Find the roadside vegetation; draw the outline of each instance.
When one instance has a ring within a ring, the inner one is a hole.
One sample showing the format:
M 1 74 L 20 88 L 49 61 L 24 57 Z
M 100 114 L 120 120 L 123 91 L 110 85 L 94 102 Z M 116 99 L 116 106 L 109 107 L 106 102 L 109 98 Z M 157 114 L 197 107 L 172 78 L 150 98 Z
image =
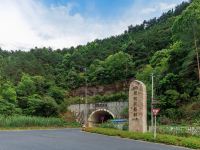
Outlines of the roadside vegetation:
M 8 51 L 0 49 L 0 114 L 10 117 L 21 116 L 53 118 L 60 118 L 60 114 L 67 112 L 67 107 L 71 104 L 84 102 L 81 96 L 71 97 L 69 93 L 80 87 L 84 87 L 87 80 L 87 86 L 106 86 L 115 82 L 126 82 L 133 78 L 143 81 L 146 84 L 148 96 L 150 99 L 151 87 L 150 75 L 152 72 L 156 76 L 155 81 L 155 98 L 159 100 L 159 106 L 161 109 L 159 122 L 162 124 L 191 124 L 196 123 L 196 120 L 200 118 L 200 70 L 198 67 L 200 40 L 200 0 L 191 0 L 193 1 L 183 2 L 174 9 L 164 13 L 158 18 L 153 18 L 135 26 L 131 25 L 121 35 L 115 36 L 100 40 L 95 40 L 86 44 L 75 47 L 54 50 L 51 48 L 40 48 L 36 47 L 26 52 L 20 50 L 12 51 Z M 110 93 L 107 95 L 88 96 L 88 102 L 95 102 L 127 101 L 127 91 L 123 91 L 118 93 Z M 150 105 L 148 102 L 148 112 L 150 112 Z
M 191 137 L 191 136 L 200 138 L 200 129 L 199 122 L 198 122 L 195 124 L 187 125 L 189 124 L 183 125 L 185 124 L 179 125 L 175 124 L 167 125 L 160 125 L 160 122 L 157 122 L 157 133 L 161 134 L 165 134 L 179 136 L 187 137 Z M 113 123 L 112 121 L 108 121 L 101 124 L 98 124 L 97 127 L 102 128 L 107 128 L 118 129 L 126 131 L 128 131 L 128 122 L 122 123 Z
M 79 127 L 79 124 L 75 122 L 67 122 L 64 120 L 60 118 L 55 118 L 51 117 L 51 118 L 40 117 L 22 116 L 0 116 L 0 129 L 12 129 L 19 128 L 23 129 L 46 128 L 46 127 L 51 128 L 56 128 L 73 127 Z
M 200 126 L 193 126 L 185 125 L 187 126 L 181 125 L 183 126 L 179 125 L 173 125 L 169 126 L 171 125 L 166 126 L 168 125 L 161 126 L 163 125 L 157 127 L 157 132 L 161 134 L 165 134 L 174 135 L 178 136 L 191 137 L 191 136 L 200 138 Z
M 117 92 L 119 93 L 106 94 L 102 95 L 88 96 L 87 99 L 88 103 L 94 103 L 109 102 L 119 102 L 128 101 L 128 92 Z M 78 97 L 78 96 L 76 97 L 71 97 L 68 99 L 68 103 L 71 104 L 79 104 L 79 103 L 83 104 L 85 103 L 85 99 L 81 98 L 83 97 Z
M 88 132 L 100 134 L 111 136 L 118 136 L 122 138 L 127 138 L 137 140 L 141 140 L 158 143 L 162 143 L 172 145 L 181 146 L 190 148 L 195 149 L 200 149 L 200 138 L 192 137 L 184 137 L 171 135 L 163 134 L 157 134 L 157 138 L 155 140 L 152 133 L 140 133 L 124 131 L 115 129 L 101 128 L 86 128 L 85 131 Z

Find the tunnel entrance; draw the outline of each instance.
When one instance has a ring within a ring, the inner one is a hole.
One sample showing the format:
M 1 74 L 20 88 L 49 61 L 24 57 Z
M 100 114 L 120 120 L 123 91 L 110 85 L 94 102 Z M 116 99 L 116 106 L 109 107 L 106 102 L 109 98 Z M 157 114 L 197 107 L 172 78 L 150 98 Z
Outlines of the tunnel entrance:
M 97 110 L 91 113 L 91 115 L 89 117 L 88 122 L 88 126 L 91 127 L 92 127 L 98 124 L 103 123 L 111 119 L 114 119 L 115 118 L 112 112 L 109 111 L 105 109 L 100 109 L 98 110 Z

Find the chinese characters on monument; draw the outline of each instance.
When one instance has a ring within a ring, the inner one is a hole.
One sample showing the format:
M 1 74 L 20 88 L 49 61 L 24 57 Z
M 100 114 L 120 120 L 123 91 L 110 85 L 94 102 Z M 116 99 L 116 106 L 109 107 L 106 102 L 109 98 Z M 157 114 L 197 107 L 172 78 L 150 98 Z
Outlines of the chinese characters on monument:
M 136 80 L 131 83 L 129 91 L 129 131 L 140 132 L 146 132 L 147 130 L 147 99 L 146 86 L 140 81 L 139 81 Z

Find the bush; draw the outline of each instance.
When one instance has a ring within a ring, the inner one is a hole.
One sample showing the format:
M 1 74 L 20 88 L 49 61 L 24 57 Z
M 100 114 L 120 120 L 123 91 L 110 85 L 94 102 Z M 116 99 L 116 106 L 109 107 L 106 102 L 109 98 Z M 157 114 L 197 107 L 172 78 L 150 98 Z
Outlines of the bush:
M 69 102 L 66 100 L 64 100 L 59 106 L 59 112 L 62 113 L 69 111 L 68 110 Z
M 2 88 L 1 95 L 3 98 L 4 99 L 10 103 L 16 103 L 16 99 L 17 97 L 15 89 L 12 84 L 8 82 L 9 83 L 5 83 Z
M 175 136 L 171 135 L 157 134 L 157 138 L 155 140 L 152 133 L 147 133 L 131 132 L 118 130 L 114 129 L 98 128 L 86 128 L 85 131 L 89 132 L 102 134 L 112 136 L 119 136 L 123 138 L 128 138 L 138 140 L 150 141 L 151 142 L 162 143 L 179 146 L 182 146 L 195 149 L 200 149 L 200 138 L 188 137 L 183 137 Z
M 121 101 L 119 102 L 123 101 L 127 101 L 128 99 L 128 94 L 125 92 L 118 92 L 120 93 L 107 94 L 103 95 L 89 96 L 87 97 L 88 101 L 88 103 L 92 103 L 105 102 L 110 102 Z M 85 99 L 84 99 L 81 97 L 69 97 L 71 98 L 67 99 L 70 105 L 71 104 L 85 103 Z
M 48 117 L 51 116 L 58 116 L 59 110 L 59 108 L 57 104 L 53 98 L 48 96 L 45 96 L 43 99 L 44 102 L 42 107 L 41 109 L 43 113 L 42 116 Z
M 28 108 L 24 109 L 24 113 L 27 115 L 41 116 L 48 117 L 53 116 L 57 116 L 58 114 L 58 107 L 55 101 L 50 97 L 44 97 L 43 100 L 39 97 L 31 96 L 33 97 L 29 97 L 27 103 L 27 107 Z
M 157 128 L 157 132 L 163 134 L 167 134 L 179 136 L 189 137 L 191 136 L 200 137 L 200 128 L 199 126 L 193 127 L 195 126 L 191 127 L 193 126 L 179 126 L 175 125 L 173 126 L 158 126 Z
M 49 90 L 49 95 L 54 98 L 57 104 L 59 104 L 63 102 L 65 95 L 65 91 L 61 88 L 56 86 L 52 86 Z
M 118 92 L 120 93 L 108 94 L 102 96 L 100 95 L 95 96 L 91 98 L 91 102 L 106 102 L 121 101 L 127 101 L 128 97 L 127 98 L 128 94 L 124 92 Z
M 122 128 L 122 130 L 123 130 L 127 131 L 129 128 L 129 124 L 127 123 L 125 123 Z
M 15 105 L 4 100 L 0 100 L 0 114 L 2 114 L 6 116 L 10 115 L 19 114 L 21 113 L 21 109 L 20 108 L 16 108 L 16 106 Z
M 116 129 L 115 125 L 110 121 L 108 121 L 99 125 L 100 128 L 112 128 Z

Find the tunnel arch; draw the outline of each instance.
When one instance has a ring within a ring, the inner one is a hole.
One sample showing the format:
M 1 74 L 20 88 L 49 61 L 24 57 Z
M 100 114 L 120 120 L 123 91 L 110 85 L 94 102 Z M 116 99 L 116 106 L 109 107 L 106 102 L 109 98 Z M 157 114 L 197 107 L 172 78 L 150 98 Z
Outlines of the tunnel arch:
M 88 119 L 88 126 L 91 127 L 95 126 L 95 124 L 99 124 L 100 123 L 105 122 L 110 119 L 114 119 L 115 117 L 115 115 L 110 111 L 106 109 L 99 109 L 94 111 L 90 114 L 90 115 Z

